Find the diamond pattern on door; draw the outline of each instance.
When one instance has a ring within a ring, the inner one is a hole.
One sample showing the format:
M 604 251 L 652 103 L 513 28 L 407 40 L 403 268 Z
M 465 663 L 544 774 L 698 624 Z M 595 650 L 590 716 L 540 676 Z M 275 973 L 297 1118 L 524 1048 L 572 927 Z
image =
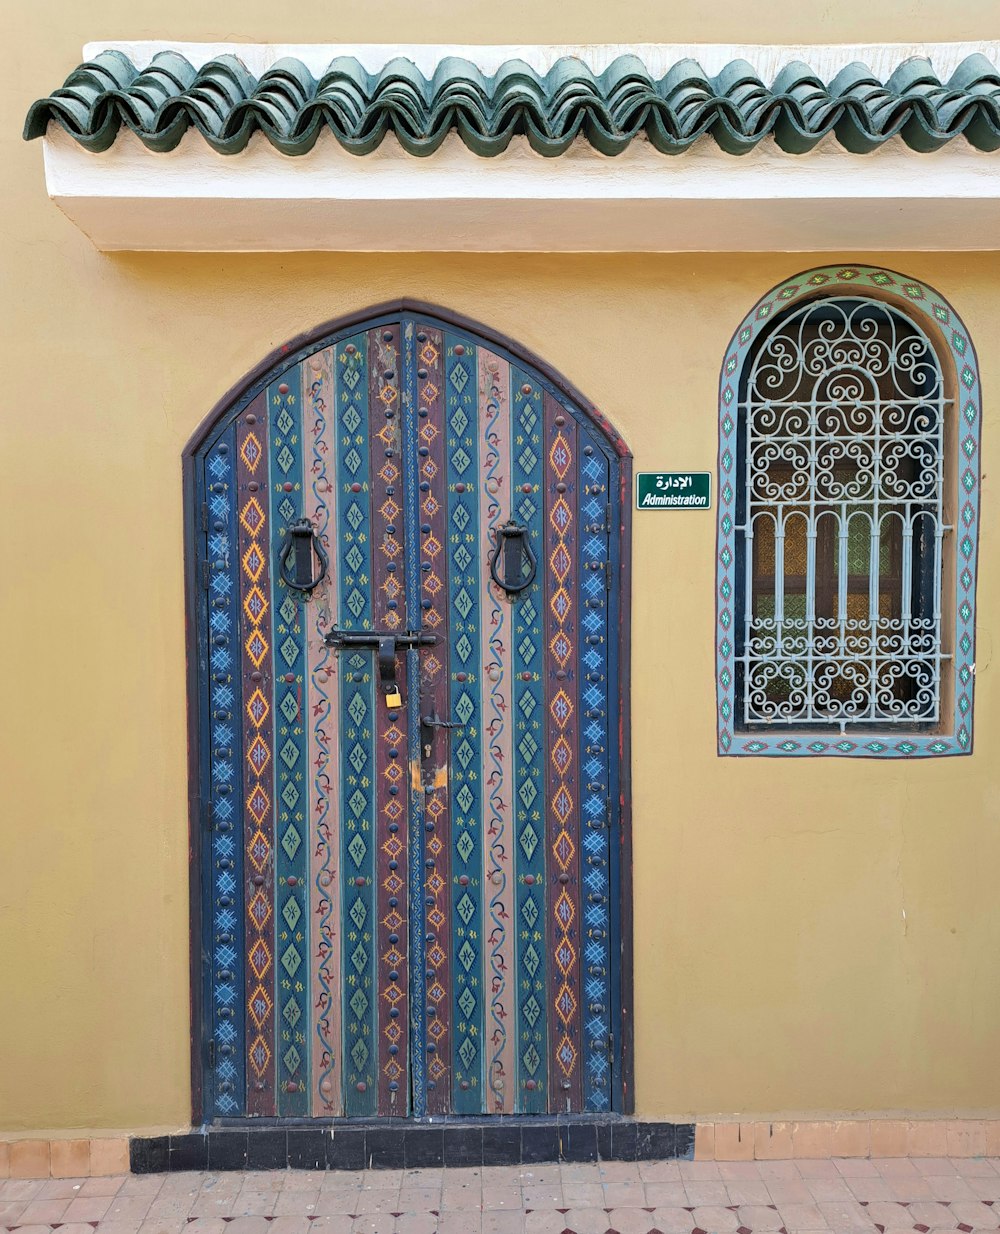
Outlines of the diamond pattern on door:
M 213 825 L 204 911 L 205 1034 L 214 1044 L 214 1067 L 205 1075 L 206 1117 L 412 1116 L 602 1111 L 621 1107 L 621 1077 L 614 1053 L 619 1011 L 617 861 L 618 618 L 611 582 L 619 526 L 620 460 L 603 427 L 537 371 L 460 327 L 398 315 L 321 340 L 278 366 L 240 402 L 198 455 L 207 528 L 198 546 L 209 585 L 199 593 L 205 784 Z M 313 592 L 297 591 L 285 581 L 291 524 L 306 517 L 328 563 Z M 498 529 L 512 520 L 531 549 L 518 568 L 527 586 L 514 599 L 496 582 Z

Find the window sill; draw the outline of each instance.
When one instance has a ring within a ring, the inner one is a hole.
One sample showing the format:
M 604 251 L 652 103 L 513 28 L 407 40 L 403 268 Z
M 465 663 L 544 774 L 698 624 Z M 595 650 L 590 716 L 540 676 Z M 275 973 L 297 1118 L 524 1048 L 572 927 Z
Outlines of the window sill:
M 809 757 L 822 756 L 868 758 L 917 758 L 972 754 L 971 736 L 964 725 L 957 733 L 912 733 L 860 732 L 849 735 L 804 733 L 800 731 L 772 732 L 742 732 L 731 735 L 727 749 L 720 744 L 719 756 Z

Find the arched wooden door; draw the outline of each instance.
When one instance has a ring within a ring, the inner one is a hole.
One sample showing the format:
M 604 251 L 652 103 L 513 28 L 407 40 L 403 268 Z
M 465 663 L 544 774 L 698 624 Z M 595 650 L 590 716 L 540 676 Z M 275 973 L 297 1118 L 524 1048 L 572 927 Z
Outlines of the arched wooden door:
M 622 811 L 626 724 L 620 649 L 627 617 L 622 571 L 630 478 L 627 452 L 605 422 L 556 379 L 466 324 L 403 304 L 290 345 L 223 404 L 188 451 L 196 715 L 192 717 L 200 859 L 196 1067 L 205 1118 L 405 1116 L 610 1111 L 622 1103 Z

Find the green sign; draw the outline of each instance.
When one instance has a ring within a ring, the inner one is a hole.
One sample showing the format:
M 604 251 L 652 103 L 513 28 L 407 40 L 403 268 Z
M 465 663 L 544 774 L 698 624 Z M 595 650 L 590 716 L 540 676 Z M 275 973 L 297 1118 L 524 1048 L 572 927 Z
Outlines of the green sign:
M 709 509 L 711 505 L 711 472 L 662 472 L 658 473 L 637 473 L 636 509 Z

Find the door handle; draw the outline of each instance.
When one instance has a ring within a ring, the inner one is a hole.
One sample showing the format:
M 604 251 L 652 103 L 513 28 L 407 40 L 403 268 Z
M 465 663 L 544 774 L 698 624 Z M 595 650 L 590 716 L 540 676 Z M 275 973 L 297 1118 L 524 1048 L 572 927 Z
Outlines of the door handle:
M 289 542 L 280 555 L 280 570 L 282 578 L 290 588 L 303 592 L 308 596 L 325 577 L 328 567 L 328 558 L 309 518 L 301 518 L 287 527 Z M 318 570 L 314 565 L 314 557 L 318 563 Z
M 435 728 L 448 730 L 464 727 L 461 723 L 442 719 L 437 713 L 432 711 L 431 713 L 420 717 L 421 731 L 421 743 L 424 760 L 430 759 L 432 753 L 434 733 Z
M 529 540 L 528 529 L 512 519 L 496 528 L 496 544 L 489 558 L 489 566 L 492 579 L 497 586 L 504 590 L 509 599 L 513 599 L 534 582 L 537 566 L 537 562 Z M 502 554 L 503 561 L 502 578 L 498 570 Z

